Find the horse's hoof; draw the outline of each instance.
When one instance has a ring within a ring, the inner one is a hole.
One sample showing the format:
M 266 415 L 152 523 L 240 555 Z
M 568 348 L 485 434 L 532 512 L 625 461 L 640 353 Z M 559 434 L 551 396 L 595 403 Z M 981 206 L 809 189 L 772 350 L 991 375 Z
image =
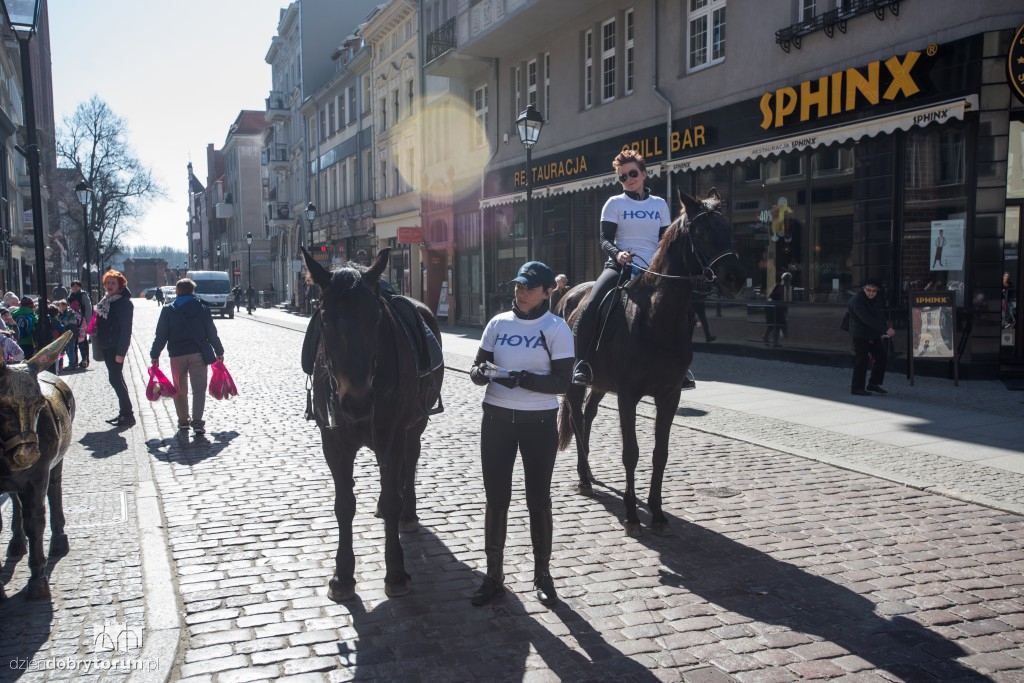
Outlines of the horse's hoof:
M 673 532 L 670 526 L 667 522 L 659 522 L 651 524 L 651 530 L 654 535 L 662 537 L 672 536 Z
M 623 526 L 627 535 L 631 537 L 638 537 L 642 535 L 642 525 L 638 522 L 623 522 Z
M 408 533 L 417 532 L 419 529 L 418 518 L 413 520 L 403 521 L 400 520 L 398 526 L 398 530 L 403 533 Z
M 70 550 L 68 538 L 66 534 L 62 534 L 51 537 L 48 555 L 51 557 L 62 557 L 68 554 Z
M 580 481 L 577 487 L 577 493 L 584 495 L 593 495 L 593 488 L 592 484 L 588 481 Z
M 410 581 L 407 577 L 405 580 L 395 583 L 391 583 L 385 582 L 385 593 L 388 598 L 394 598 L 401 597 L 410 593 L 411 592 Z
M 28 599 L 33 601 L 46 600 L 51 598 L 51 591 L 46 577 L 41 577 L 34 579 L 30 579 L 27 589 L 27 595 Z
M 343 583 L 336 578 L 332 578 L 329 583 L 328 597 L 334 602 L 339 603 L 350 601 L 355 597 L 355 581 Z
M 24 556 L 27 552 L 27 548 L 25 539 L 12 538 L 7 547 L 7 557 L 12 558 L 16 558 Z

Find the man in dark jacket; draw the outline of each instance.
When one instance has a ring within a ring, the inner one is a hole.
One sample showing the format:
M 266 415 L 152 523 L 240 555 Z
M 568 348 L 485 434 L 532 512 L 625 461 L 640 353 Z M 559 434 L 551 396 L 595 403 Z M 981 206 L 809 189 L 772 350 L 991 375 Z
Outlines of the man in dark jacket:
M 895 330 L 889 325 L 878 297 L 881 287 L 881 282 L 874 278 L 868 278 L 862 288 L 848 303 L 849 319 L 849 332 L 854 345 L 855 359 L 851 390 L 852 395 L 866 396 L 873 392 L 879 394 L 887 394 L 886 390 L 882 388 L 887 360 L 885 340 L 894 336 Z M 865 389 L 865 381 L 869 364 L 869 357 L 874 359 L 869 380 Z
M 179 430 L 186 432 L 191 425 L 196 435 L 205 435 L 205 423 L 203 419 L 207 386 L 207 365 L 215 360 L 223 361 L 224 350 L 208 307 L 194 295 L 195 285 L 193 280 L 184 277 L 176 283 L 176 298 L 160 312 L 151 354 L 152 367 L 159 367 L 159 357 L 166 344 L 170 358 L 171 380 L 178 391 L 174 398 Z M 190 417 L 188 401 L 188 385 L 192 389 L 192 412 Z

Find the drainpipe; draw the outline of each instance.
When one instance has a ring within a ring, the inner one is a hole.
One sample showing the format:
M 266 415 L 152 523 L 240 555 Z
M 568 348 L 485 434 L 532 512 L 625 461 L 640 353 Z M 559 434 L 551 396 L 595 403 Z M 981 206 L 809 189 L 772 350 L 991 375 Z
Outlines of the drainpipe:
M 659 90 L 658 83 L 659 76 L 658 63 L 658 0 L 651 0 L 652 27 L 654 27 L 652 45 L 652 90 L 656 97 L 666 105 L 666 157 L 665 164 L 666 194 L 665 198 L 671 210 L 672 202 L 672 181 L 671 172 L 667 169 L 672 158 L 671 140 L 673 117 L 673 107 L 671 101 Z

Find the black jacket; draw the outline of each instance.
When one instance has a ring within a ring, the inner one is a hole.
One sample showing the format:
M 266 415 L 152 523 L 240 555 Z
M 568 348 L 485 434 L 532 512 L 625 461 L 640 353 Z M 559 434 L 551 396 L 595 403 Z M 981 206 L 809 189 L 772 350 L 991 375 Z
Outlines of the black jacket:
M 848 305 L 850 316 L 850 321 L 849 331 L 851 338 L 870 339 L 877 339 L 885 335 L 889 326 L 881 301 L 882 292 L 876 295 L 874 300 L 869 299 L 862 289 L 852 297 Z
M 95 332 L 92 339 L 103 349 L 113 351 L 115 356 L 126 356 L 130 344 L 133 321 L 134 307 L 131 299 L 133 295 L 126 286 L 120 293 L 121 297 L 112 303 L 107 318 L 97 316 Z
M 150 355 L 151 358 L 158 358 L 166 344 L 169 357 L 176 357 L 201 352 L 197 339 L 211 343 L 217 356 L 223 356 L 224 350 L 208 307 L 195 297 L 180 297 L 162 309 L 157 324 L 155 336 Z

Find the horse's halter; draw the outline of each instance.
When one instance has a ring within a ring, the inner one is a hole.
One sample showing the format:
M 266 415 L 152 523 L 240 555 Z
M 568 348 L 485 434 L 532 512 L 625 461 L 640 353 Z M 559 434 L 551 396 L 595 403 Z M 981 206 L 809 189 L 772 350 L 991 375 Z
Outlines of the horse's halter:
M 339 387 L 336 375 L 333 369 L 331 358 L 325 347 L 328 331 L 326 319 L 326 313 L 323 300 L 321 300 L 320 305 L 321 347 L 320 352 L 323 358 L 330 386 L 332 396 L 337 397 L 337 392 Z M 368 414 L 346 421 L 358 423 L 373 420 L 373 408 Z M 375 355 L 374 360 L 374 366 L 371 371 L 370 376 L 370 381 L 371 385 L 376 372 L 377 358 Z M 328 401 L 328 409 L 332 422 L 338 422 L 334 416 L 333 411 L 330 407 L 332 404 Z M 378 306 L 380 304 L 380 296 L 376 294 Z M 365 286 L 361 280 L 357 287 Z
M 717 277 L 713 269 L 716 263 L 729 256 L 740 257 L 734 249 L 724 250 L 709 260 L 694 237 L 697 220 L 708 217 L 712 214 L 722 215 L 718 210 L 705 208 L 705 210 L 698 214 L 692 219 L 688 221 L 687 229 L 685 234 L 689 242 L 691 251 L 701 269 L 701 275 L 696 277 L 702 278 L 703 282 L 712 283 L 716 281 Z
M 24 414 L 27 409 L 18 407 L 20 431 L 4 441 L 1 446 L 3 458 L 8 459 L 9 465 L 12 471 L 20 471 L 33 465 L 36 461 L 26 462 L 14 459 L 14 454 L 21 446 L 28 446 L 38 454 L 39 450 L 39 439 L 36 427 L 38 419 L 38 411 L 34 417 Z M 29 430 L 24 428 L 27 419 Z
M 684 236 L 689 243 L 691 252 L 701 270 L 701 274 L 693 275 L 673 275 L 655 272 L 644 267 L 635 266 L 638 270 L 661 278 L 677 280 L 688 280 L 692 282 L 709 284 L 717 281 L 717 276 L 714 272 L 713 267 L 719 261 L 731 255 L 738 259 L 739 255 L 732 249 L 722 251 L 709 260 L 694 238 L 695 223 L 700 219 L 708 216 L 712 213 L 722 215 L 719 211 L 706 209 L 688 221 Z

